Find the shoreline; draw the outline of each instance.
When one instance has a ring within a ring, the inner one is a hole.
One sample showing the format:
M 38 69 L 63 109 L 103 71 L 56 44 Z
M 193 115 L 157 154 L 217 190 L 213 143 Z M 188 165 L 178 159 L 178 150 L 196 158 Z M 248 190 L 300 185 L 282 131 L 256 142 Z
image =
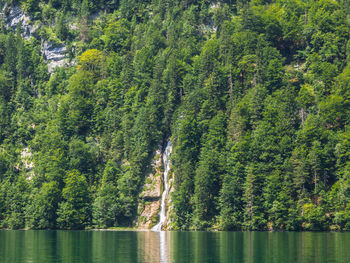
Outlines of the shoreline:
M 127 228 L 118 228 L 96 229 L 30 229 L 26 228 L 22 229 L 12 229 L 0 228 L 0 231 L 73 231 L 87 231 L 114 232 L 156 232 L 154 233 L 161 232 L 209 232 L 213 233 L 228 232 L 257 232 L 280 233 L 350 233 L 350 231 L 341 231 L 329 230 L 321 231 L 323 230 L 315 231 L 306 230 L 304 231 L 282 231 L 260 230 L 242 230 L 232 231 L 210 230 L 172 230 L 158 231 L 154 231 L 150 229 Z

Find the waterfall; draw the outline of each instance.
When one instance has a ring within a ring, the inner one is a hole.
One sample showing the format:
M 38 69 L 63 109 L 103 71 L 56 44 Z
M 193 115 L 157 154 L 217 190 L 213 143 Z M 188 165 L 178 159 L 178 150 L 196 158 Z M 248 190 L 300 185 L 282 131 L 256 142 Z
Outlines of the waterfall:
M 161 202 L 160 219 L 157 225 L 156 225 L 150 230 L 157 231 L 161 231 L 162 227 L 166 220 L 166 200 L 168 189 L 168 175 L 170 168 L 170 157 L 172 150 L 171 141 L 169 140 L 166 147 L 162 157 L 163 159 L 164 170 L 163 177 L 163 185 L 164 189 L 162 195 Z

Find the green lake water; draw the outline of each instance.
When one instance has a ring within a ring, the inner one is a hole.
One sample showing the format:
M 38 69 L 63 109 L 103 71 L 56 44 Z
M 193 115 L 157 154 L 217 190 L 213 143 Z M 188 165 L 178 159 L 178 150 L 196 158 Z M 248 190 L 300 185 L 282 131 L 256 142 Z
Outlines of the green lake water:
M 313 262 L 317 263 L 328 262 L 346 263 L 350 262 L 350 233 L 280 232 L 276 233 L 264 232 L 188 232 L 114 231 L 10 231 L 0 230 L 0 262 L 20 263 L 29 262 L 49 263 L 54 262 L 120 262 L 124 263 L 133 262 L 182 262 L 197 263 L 211 262 L 264 263 Z

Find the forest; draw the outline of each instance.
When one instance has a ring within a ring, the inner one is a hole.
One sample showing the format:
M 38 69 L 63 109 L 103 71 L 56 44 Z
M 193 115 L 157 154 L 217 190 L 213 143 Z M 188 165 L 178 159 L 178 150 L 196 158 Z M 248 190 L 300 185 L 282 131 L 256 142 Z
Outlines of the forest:
M 171 158 L 174 189 L 172 196 L 173 214 L 171 230 L 206 230 L 347 231 L 350 227 L 350 0 L 96 0 L 1 0 L 2 19 L 0 25 L 0 229 L 78 229 L 132 227 L 138 215 L 139 194 L 157 149 L 162 148 L 170 138 L 174 147 Z M 42 50 L 43 41 L 65 46 L 69 65 L 56 67 L 51 73 Z M 15 6 L 27 14 L 37 31 L 29 37 L 25 37 L 21 23 L 15 28 L 7 27 L 4 17 Z

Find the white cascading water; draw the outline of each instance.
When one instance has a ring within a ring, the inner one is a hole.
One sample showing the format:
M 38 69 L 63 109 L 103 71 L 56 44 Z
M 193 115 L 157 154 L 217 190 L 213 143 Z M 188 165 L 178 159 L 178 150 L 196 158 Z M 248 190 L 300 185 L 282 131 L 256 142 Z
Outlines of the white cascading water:
M 162 227 L 166 220 L 166 200 L 168 189 L 168 175 L 170 168 L 170 157 L 172 150 L 171 141 L 169 140 L 166 147 L 162 157 L 163 159 L 164 170 L 163 177 L 163 183 L 164 189 L 162 194 L 161 203 L 160 219 L 157 225 L 156 225 L 150 230 L 157 231 L 161 231 Z

